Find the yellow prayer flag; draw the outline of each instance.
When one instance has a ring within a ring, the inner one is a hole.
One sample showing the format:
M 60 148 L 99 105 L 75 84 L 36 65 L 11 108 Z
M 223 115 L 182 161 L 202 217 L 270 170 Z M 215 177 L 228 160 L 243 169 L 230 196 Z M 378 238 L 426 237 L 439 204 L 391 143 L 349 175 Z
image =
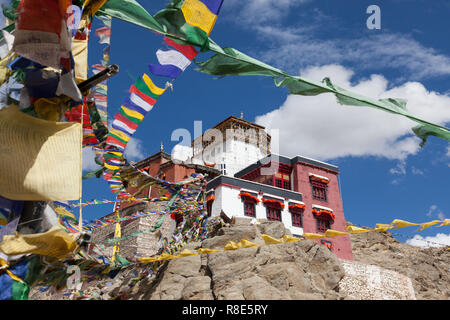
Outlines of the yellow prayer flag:
M 445 219 L 441 222 L 443 223 L 437 227 L 447 226 L 450 225 L 450 219 Z
M 81 124 L 70 122 L 56 122 L 39 119 L 28 115 L 22 112 L 14 105 L 0 110 L 0 182 L 0 195 L 13 200 L 41 200 L 45 201 L 64 200 L 78 200 L 81 196 L 81 149 L 82 137 Z
M 181 257 L 185 257 L 190 256 L 197 255 L 200 253 L 196 253 L 191 251 L 187 249 L 183 249 L 179 254 L 178 256 Z
M 273 244 L 279 244 L 283 243 L 282 241 L 274 238 L 270 236 L 265 234 L 261 234 L 261 236 L 264 240 L 266 245 Z
M 159 260 L 167 260 L 172 259 L 179 258 L 178 256 L 174 256 L 166 252 L 162 254 L 161 254 L 158 259 Z
M 88 8 L 88 12 L 90 16 L 92 16 L 109 0 L 86 0 L 83 5 L 83 11 L 85 11 L 85 8 Z
M 346 227 L 346 230 L 350 232 L 352 234 L 356 234 L 363 233 L 371 231 L 372 230 L 361 228 L 354 226 L 349 225 L 349 226 Z
M 62 207 L 56 207 L 54 210 L 57 214 L 70 217 L 71 218 L 75 220 L 76 220 L 76 218 L 73 214 Z
M 211 12 L 205 4 L 198 0 L 185 0 L 181 8 L 182 11 L 185 18 L 186 22 L 190 25 L 198 27 L 204 31 L 209 35 L 216 21 L 217 16 Z
M 19 277 L 15 275 L 9 270 L 8 269 L 9 266 L 7 262 L 6 262 L 0 258 L 0 267 L 1 267 L 6 269 L 6 273 L 14 280 L 20 282 L 24 282 Z
M 208 254 L 213 253 L 220 252 L 220 250 L 217 250 L 205 248 L 200 248 L 196 250 L 201 254 Z
M 301 241 L 305 239 L 295 237 L 288 235 L 284 235 L 281 239 L 283 243 L 294 242 Z
M 131 137 L 128 135 L 127 135 L 121 131 L 113 128 L 111 128 L 110 133 L 115 135 L 118 136 L 118 137 L 126 142 L 128 142 L 129 141 Z
M 225 245 L 224 250 L 237 250 L 238 248 L 237 244 L 235 242 L 231 241 L 230 241 Z
M 124 112 L 131 117 L 135 118 L 141 121 L 144 117 L 145 116 L 136 111 L 130 109 L 125 106 L 123 106 L 121 107 Z
M 149 263 L 161 260 L 158 258 L 160 257 L 141 257 L 143 258 L 138 258 L 138 261 L 142 263 Z
M 166 89 L 163 89 L 156 86 L 152 81 L 150 77 L 146 74 L 144 74 L 143 77 L 143 79 L 147 86 L 150 90 L 153 93 L 159 96 L 160 95 L 162 95 Z
M 337 231 L 337 230 L 328 229 L 325 233 L 325 237 L 332 237 L 344 235 L 348 235 L 348 233 L 346 232 Z
M 237 244 L 239 249 L 244 248 L 248 248 L 260 246 L 262 245 L 258 244 L 257 244 L 247 240 L 244 239 L 242 240 L 238 243 Z
M 374 230 L 377 231 L 384 232 L 388 230 L 388 229 L 392 229 L 395 228 L 391 225 L 385 224 L 376 224 L 376 226 Z
M 104 164 L 104 168 L 105 167 L 110 170 L 117 170 L 121 168 L 120 166 L 111 165 L 105 162 Z M 121 187 L 120 183 L 119 185 L 116 186 Z
M 76 248 L 76 242 L 72 234 L 68 233 L 60 227 L 55 226 L 45 233 L 31 234 L 23 234 L 7 235 L 3 237 L 3 241 L 0 244 L 0 249 L 4 254 L 13 256 L 14 255 L 26 254 L 30 253 L 35 254 L 53 257 L 58 259 L 62 259 L 69 256 Z
M 434 220 L 426 223 L 422 223 L 421 225 L 421 229 L 420 227 L 417 231 L 421 231 L 434 225 L 438 223 L 439 223 L 443 222 L 439 220 Z
M 114 239 L 120 238 L 121 236 L 121 228 L 120 223 L 116 223 L 114 237 Z M 114 263 L 116 255 L 119 251 L 119 248 L 120 242 L 116 242 L 116 243 L 113 248 L 112 256 L 112 260 Z
M 308 239 L 313 239 L 324 238 L 324 235 L 323 234 L 307 233 L 303 233 L 303 237 L 304 236 Z
M 412 223 L 407 221 L 396 219 L 392 221 L 391 224 L 395 230 L 396 229 L 407 227 L 410 226 L 417 226 L 420 224 Z

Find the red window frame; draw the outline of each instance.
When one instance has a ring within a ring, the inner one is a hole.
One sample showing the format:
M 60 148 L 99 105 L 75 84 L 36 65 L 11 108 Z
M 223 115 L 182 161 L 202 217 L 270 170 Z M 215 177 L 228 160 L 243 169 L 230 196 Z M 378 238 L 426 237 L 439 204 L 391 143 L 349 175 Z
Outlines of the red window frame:
M 327 230 L 331 228 L 331 222 L 329 218 L 324 218 L 326 217 L 318 216 L 320 217 L 316 217 L 317 223 L 317 231 L 321 233 L 323 233 L 327 231 Z
M 208 201 L 206 205 L 207 211 L 207 216 L 210 217 L 212 212 L 212 205 L 213 201 Z
M 312 195 L 315 200 L 327 201 L 327 184 L 315 181 L 311 181 L 312 191 Z
M 266 211 L 267 219 L 270 220 L 277 221 L 281 221 L 281 208 L 277 206 L 267 205 L 266 206 Z
M 255 201 L 251 200 L 244 199 L 246 200 L 243 201 L 244 209 L 244 215 L 247 216 L 255 217 L 256 214 L 255 205 L 256 204 Z
M 289 190 L 291 189 L 290 184 L 290 179 L 289 175 L 283 172 L 277 172 L 273 177 L 273 185 L 276 187 L 285 189 Z
M 302 211 L 304 210 L 291 210 L 292 224 L 293 226 L 302 227 L 303 227 L 302 218 Z

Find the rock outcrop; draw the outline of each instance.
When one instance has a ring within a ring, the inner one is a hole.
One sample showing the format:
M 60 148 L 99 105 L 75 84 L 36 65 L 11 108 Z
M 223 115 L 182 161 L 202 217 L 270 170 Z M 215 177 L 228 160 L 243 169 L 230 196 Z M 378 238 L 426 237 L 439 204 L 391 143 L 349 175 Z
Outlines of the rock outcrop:
M 281 222 L 262 221 L 258 224 L 251 224 L 249 219 L 235 219 L 234 224 L 218 229 L 214 236 L 201 242 L 189 244 L 186 248 L 192 250 L 199 248 L 220 249 L 221 252 L 204 255 L 198 255 L 166 261 L 154 274 L 134 284 L 133 279 L 139 274 L 135 268 L 126 268 L 113 279 L 106 278 L 83 284 L 83 290 L 89 297 L 106 299 L 119 296 L 126 299 L 145 300 L 270 300 L 349 299 L 449 299 L 449 274 L 450 252 L 441 248 L 423 249 L 399 242 L 388 233 L 372 232 L 351 236 L 355 262 L 341 261 L 326 247 L 310 240 L 227 251 L 223 251 L 224 246 L 230 241 L 238 242 L 243 239 L 259 244 L 265 244 L 260 234 L 266 234 L 278 239 L 289 232 Z M 61 299 L 62 295 L 54 295 L 34 291 L 31 295 L 31 299 Z
M 351 235 L 352 248 L 355 261 L 380 267 L 397 272 L 410 278 L 415 292 L 416 299 L 425 300 L 446 300 L 450 299 L 450 253 L 449 248 L 422 248 L 399 242 L 388 232 L 368 232 L 363 234 Z

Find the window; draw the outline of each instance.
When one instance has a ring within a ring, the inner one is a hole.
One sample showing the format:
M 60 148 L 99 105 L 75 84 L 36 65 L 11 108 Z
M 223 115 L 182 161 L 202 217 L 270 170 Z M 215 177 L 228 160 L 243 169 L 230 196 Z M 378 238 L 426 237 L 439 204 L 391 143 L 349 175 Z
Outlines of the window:
M 267 219 L 270 220 L 281 221 L 281 208 L 279 208 L 272 206 L 268 206 L 266 207 Z
M 221 165 L 221 173 L 222 175 L 226 175 L 226 165 L 227 164 L 223 163 Z
M 277 172 L 274 177 L 274 184 L 276 187 L 283 188 L 289 190 L 290 190 L 290 179 L 289 175 L 279 172 Z
M 293 226 L 302 227 L 302 215 L 300 211 L 292 211 L 291 214 L 292 220 L 292 224 Z
M 213 201 L 208 201 L 207 204 L 207 216 L 210 217 L 212 212 L 212 205 Z
M 281 188 L 283 187 L 283 181 L 280 179 L 275 179 L 275 186 Z
M 254 201 L 244 200 L 244 215 L 248 216 L 255 217 L 255 203 Z
M 325 231 L 329 229 L 330 229 L 330 219 L 323 217 L 316 217 L 317 221 L 317 231 L 321 233 L 327 232 Z
M 311 181 L 313 199 L 325 201 L 327 201 L 327 185 L 324 183 L 313 181 Z

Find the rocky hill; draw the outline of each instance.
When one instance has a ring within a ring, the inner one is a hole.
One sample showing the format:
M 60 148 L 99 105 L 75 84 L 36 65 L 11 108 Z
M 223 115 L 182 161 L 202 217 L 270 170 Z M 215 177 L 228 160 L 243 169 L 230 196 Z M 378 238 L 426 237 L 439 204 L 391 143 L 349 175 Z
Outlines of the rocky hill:
M 450 263 L 450 251 L 442 248 L 423 249 L 399 242 L 388 233 L 371 232 L 351 236 L 355 262 L 347 262 L 339 259 L 325 247 L 310 240 L 281 244 L 269 245 L 188 257 L 166 261 L 155 273 L 137 282 L 138 271 L 133 268 L 125 268 L 114 279 L 106 278 L 83 284 L 82 292 L 87 296 L 96 299 L 107 299 L 119 297 L 123 299 L 149 300 L 240 299 L 254 300 L 359 299 L 449 299 L 450 293 L 449 267 Z M 258 224 L 251 224 L 249 219 L 236 219 L 233 225 L 228 224 L 216 231 L 214 236 L 200 243 L 191 243 L 186 247 L 192 250 L 199 248 L 222 249 L 230 241 L 238 242 L 243 239 L 264 245 L 261 234 L 267 234 L 278 239 L 290 232 L 279 222 L 262 221 Z M 30 295 L 30 299 L 66 299 L 62 294 L 33 290 Z

